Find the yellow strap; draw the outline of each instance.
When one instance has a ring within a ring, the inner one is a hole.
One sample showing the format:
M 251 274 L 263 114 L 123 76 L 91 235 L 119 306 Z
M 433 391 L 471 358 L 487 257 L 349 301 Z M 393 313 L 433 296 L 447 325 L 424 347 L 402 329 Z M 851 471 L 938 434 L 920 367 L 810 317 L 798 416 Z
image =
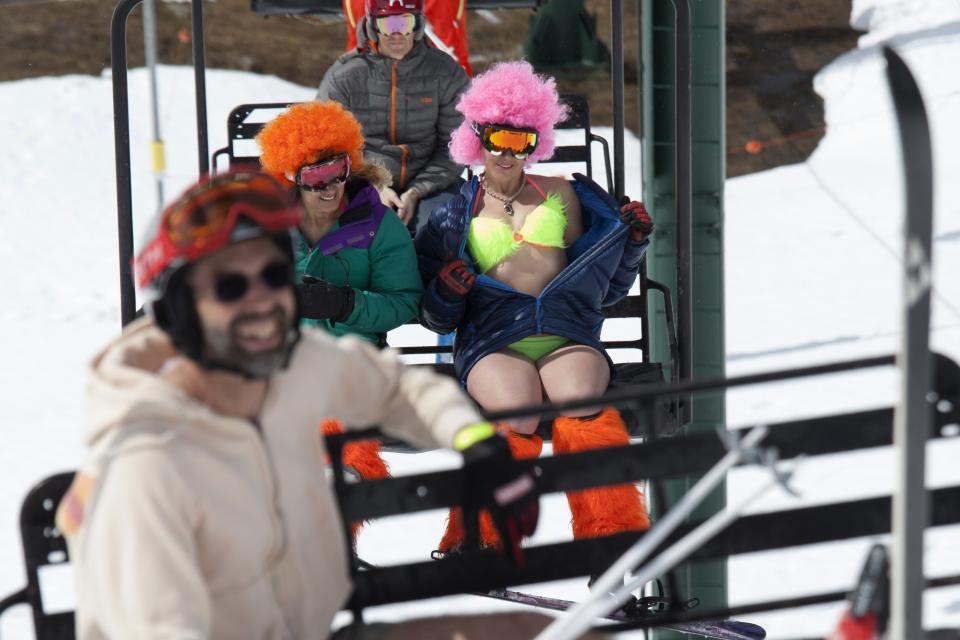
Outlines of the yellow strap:
M 159 173 L 165 171 L 165 161 L 164 144 L 162 140 L 155 140 L 151 142 L 151 149 L 152 169 L 154 173 Z
M 461 451 L 480 441 L 493 436 L 496 432 L 494 425 L 489 422 L 479 422 L 464 427 L 458 431 L 454 437 L 453 446 L 454 450 Z

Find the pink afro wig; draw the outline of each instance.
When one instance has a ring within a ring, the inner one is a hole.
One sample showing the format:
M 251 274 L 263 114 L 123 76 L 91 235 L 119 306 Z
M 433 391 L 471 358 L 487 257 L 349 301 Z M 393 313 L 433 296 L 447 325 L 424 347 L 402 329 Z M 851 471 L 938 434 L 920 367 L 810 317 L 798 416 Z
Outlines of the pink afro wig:
M 468 88 L 462 95 L 456 107 L 465 117 L 464 122 L 452 133 L 449 148 L 451 157 L 460 164 L 475 166 L 482 165 L 484 160 L 483 151 L 478 137 L 472 128 L 472 124 L 507 124 L 518 127 L 535 129 L 540 134 L 537 149 L 527 158 L 531 163 L 548 159 L 553 155 L 555 144 L 554 126 L 563 121 L 567 114 L 567 107 L 560 102 L 554 79 L 536 74 L 529 62 L 522 61 L 497 63 L 485 72 L 473 78 Z

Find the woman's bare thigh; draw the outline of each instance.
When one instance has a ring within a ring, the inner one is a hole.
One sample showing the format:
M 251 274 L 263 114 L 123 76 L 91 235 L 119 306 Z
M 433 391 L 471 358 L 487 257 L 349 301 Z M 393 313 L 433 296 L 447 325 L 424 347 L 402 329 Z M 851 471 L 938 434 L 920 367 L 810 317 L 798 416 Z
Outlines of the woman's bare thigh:
M 608 363 L 603 354 L 591 347 L 580 344 L 570 344 L 561 347 L 540 359 L 537 364 L 542 385 L 547 397 L 551 402 L 558 403 L 599 395 L 605 392 L 609 384 L 610 374 Z M 589 415 L 598 411 L 600 407 L 565 412 L 571 416 Z
M 467 377 L 467 391 L 480 405 L 485 411 L 498 411 L 542 402 L 543 398 L 540 376 L 534 363 L 522 356 L 509 350 L 503 350 L 483 357 L 474 365 Z M 534 433 L 539 420 L 535 417 L 511 421 L 511 428 L 521 433 Z

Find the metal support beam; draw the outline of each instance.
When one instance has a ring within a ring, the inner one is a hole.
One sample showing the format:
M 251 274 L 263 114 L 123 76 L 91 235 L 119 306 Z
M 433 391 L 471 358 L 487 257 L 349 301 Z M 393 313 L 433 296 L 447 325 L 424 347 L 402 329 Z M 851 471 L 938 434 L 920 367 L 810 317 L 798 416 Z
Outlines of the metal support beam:
M 693 216 L 692 207 L 692 117 L 691 18 L 689 0 L 674 0 L 676 15 L 674 36 L 675 52 L 675 154 L 677 295 L 677 322 L 679 349 L 679 379 L 684 382 L 693 378 L 693 364 L 692 235 Z M 688 399 L 682 403 L 681 425 L 689 423 L 693 420 L 691 403 Z
M 679 362 L 670 372 L 681 380 L 722 377 L 725 358 L 723 322 L 723 250 L 724 118 L 724 4 L 713 0 L 642 0 L 643 14 L 643 137 L 644 197 L 658 226 L 648 258 L 650 277 L 669 286 L 676 295 Z M 680 590 L 699 597 L 706 607 L 726 605 L 725 564 L 720 561 L 701 566 L 680 567 Z M 725 424 L 723 395 L 687 397 L 681 417 L 682 429 L 690 433 L 714 429 Z M 655 300 L 651 310 L 651 359 L 666 363 L 672 346 L 659 339 L 665 319 Z M 679 499 L 696 478 L 680 478 L 666 482 L 668 500 Z M 726 506 L 722 489 L 698 517 L 704 518 Z M 654 631 L 655 640 L 678 637 L 670 632 Z
M 120 0 L 113 13 L 111 24 L 111 58 L 114 116 L 115 160 L 116 175 L 121 309 L 121 321 L 123 326 L 133 320 L 135 313 L 135 291 L 131 263 L 133 252 L 132 208 L 130 156 L 129 113 L 127 73 L 126 28 L 128 15 L 142 0 Z
M 143 0 L 143 21 L 145 60 L 149 77 L 152 133 L 151 144 L 151 161 L 157 193 L 157 211 L 161 211 L 164 203 L 163 174 L 164 169 L 163 146 L 160 128 L 160 117 L 158 100 L 157 65 L 157 48 L 155 0 Z
M 614 196 L 618 204 L 625 193 L 625 152 L 624 133 L 625 123 L 624 112 L 625 108 L 624 99 L 624 64 L 623 41 L 623 11 L 622 0 L 612 0 L 611 5 L 612 77 L 613 137 L 614 155 Z
M 206 175 L 209 171 L 209 151 L 206 106 L 205 71 L 205 46 L 203 12 L 202 0 L 191 0 L 192 12 L 192 43 L 195 83 L 196 111 L 198 145 L 199 175 Z

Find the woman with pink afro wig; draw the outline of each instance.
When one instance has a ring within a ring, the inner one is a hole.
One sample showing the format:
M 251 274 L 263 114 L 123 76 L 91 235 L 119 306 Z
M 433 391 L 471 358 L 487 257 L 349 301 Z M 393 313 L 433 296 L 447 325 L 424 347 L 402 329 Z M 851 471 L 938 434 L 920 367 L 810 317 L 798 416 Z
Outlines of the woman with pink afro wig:
M 527 164 L 551 158 L 555 147 L 554 127 L 567 116 L 553 79 L 536 74 L 527 61 L 499 63 L 473 79 L 456 106 L 466 119 L 451 136 L 450 155 L 458 163 L 483 167 L 458 196 L 434 210 L 415 240 L 425 292 L 420 307 L 420 323 L 439 333 L 458 332 L 453 348 L 455 371 L 468 392 L 488 412 L 551 401 L 559 403 L 603 394 L 614 372 L 599 335 L 604 318 L 601 308 L 624 297 L 635 279 L 654 224 L 639 201 L 620 207 L 602 188 L 581 175 L 571 180 L 527 173 Z M 650 527 L 642 496 L 634 484 L 627 484 L 569 493 L 574 537 L 599 536 Z M 614 408 L 572 410 L 553 421 L 553 452 L 561 453 L 628 444 L 630 440 L 621 416 Z M 536 416 L 498 425 L 514 458 L 533 458 L 543 448 Z M 465 537 L 462 515 L 454 508 L 439 546 L 441 554 L 458 550 Z M 491 546 L 504 545 L 486 513 L 479 524 L 482 543 Z
M 483 149 L 478 137 L 472 128 L 474 124 L 505 124 L 538 130 L 540 138 L 537 148 L 529 157 L 529 162 L 537 162 L 551 158 L 555 147 L 554 127 L 565 119 L 568 110 L 559 98 L 554 79 L 536 74 L 530 64 L 524 61 L 498 63 L 482 74 L 475 77 L 458 102 L 457 109 L 466 119 L 452 134 L 449 148 L 451 158 L 460 164 L 471 166 L 478 166 L 484 163 Z

